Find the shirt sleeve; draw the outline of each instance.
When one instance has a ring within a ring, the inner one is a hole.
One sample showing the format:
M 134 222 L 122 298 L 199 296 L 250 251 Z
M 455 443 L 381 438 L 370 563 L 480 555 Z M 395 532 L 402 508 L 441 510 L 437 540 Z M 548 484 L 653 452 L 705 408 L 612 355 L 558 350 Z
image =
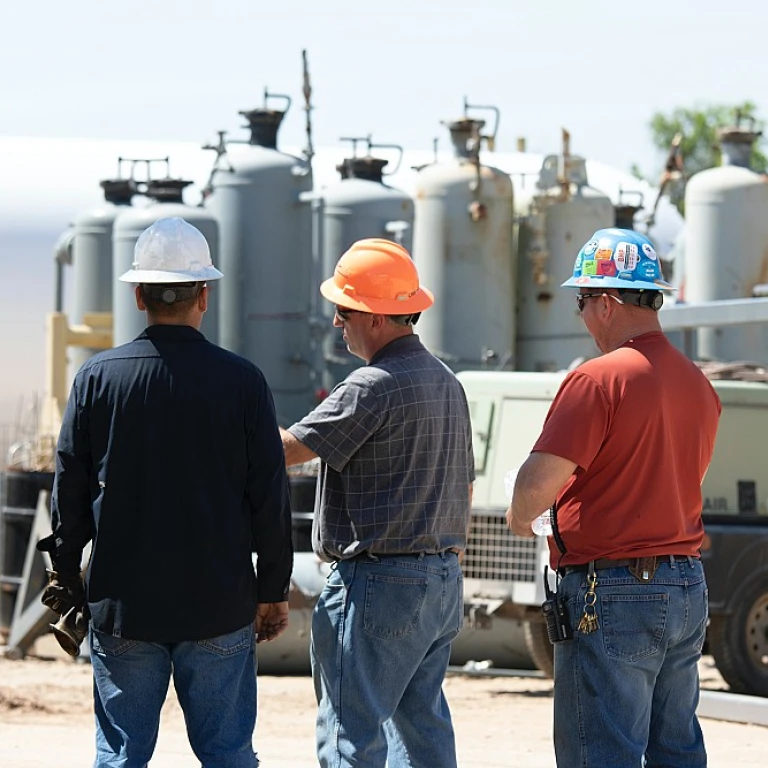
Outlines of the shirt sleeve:
M 60 572 L 70 575 L 79 574 L 83 549 L 94 535 L 94 522 L 91 504 L 90 483 L 92 467 L 88 412 L 87 403 L 80 403 L 78 395 L 80 388 L 77 378 L 71 389 L 61 426 L 57 445 L 55 474 L 51 504 L 51 521 L 56 547 L 54 556 L 56 567 Z
M 336 471 L 340 473 L 355 454 L 381 426 L 385 410 L 381 405 L 376 394 L 367 380 L 353 376 L 340 383 L 322 403 L 303 419 L 290 427 L 288 431 Z
M 572 461 L 583 470 L 588 469 L 607 436 L 611 420 L 611 411 L 608 397 L 600 385 L 589 376 L 578 371 L 572 371 L 564 380 L 548 412 L 542 432 L 531 452 L 544 452 Z
M 251 528 L 252 550 L 258 555 L 256 564 L 258 597 L 260 603 L 287 601 L 293 564 L 292 526 L 289 487 L 282 446 L 277 423 L 272 395 L 265 381 L 260 376 L 255 384 L 246 426 L 247 462 L 246 498 L 251 511 Z

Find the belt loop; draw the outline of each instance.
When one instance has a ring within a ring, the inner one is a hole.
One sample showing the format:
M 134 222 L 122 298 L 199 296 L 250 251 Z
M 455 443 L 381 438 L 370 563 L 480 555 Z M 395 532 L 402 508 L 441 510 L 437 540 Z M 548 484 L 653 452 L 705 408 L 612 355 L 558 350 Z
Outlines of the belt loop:
M 687 559 L 688 563 L 690 567 L 693 567 L 695 563 L 694 564 L 694 559 L 689 555 L 688 554 Z
M 418 553 L 418 557 L 419 561 L 423 560 L 424 557 L 426 553 L 422 551 Z
M 673 555 L 668 555 L 671 568 L 676 569 L 676 557 Z

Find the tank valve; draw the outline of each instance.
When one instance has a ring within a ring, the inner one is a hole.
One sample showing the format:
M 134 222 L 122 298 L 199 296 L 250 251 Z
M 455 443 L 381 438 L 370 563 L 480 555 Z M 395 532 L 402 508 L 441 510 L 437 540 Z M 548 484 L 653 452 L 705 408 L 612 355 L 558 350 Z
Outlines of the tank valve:
M 470 203 L 468 207 L 468 212 L 472 221 L 476 222 L 485 219 L 487 216 L 487 207 L 479 201 L 475 200 Z

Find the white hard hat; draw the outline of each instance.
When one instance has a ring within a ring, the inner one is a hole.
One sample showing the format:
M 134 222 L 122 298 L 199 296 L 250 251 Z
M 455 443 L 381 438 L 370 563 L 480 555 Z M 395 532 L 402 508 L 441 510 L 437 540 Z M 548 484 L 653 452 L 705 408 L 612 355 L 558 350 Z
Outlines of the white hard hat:
M 157 283 L 162 284 L 199 281 L 208 281 L 222 278 L 223 274 L 213 266 L 207 241 L 201 232 L 181 217 L 159 219 L 141 234 L 135 245 L 132 269 L 120 276 L 119 280 L 131 283 Z

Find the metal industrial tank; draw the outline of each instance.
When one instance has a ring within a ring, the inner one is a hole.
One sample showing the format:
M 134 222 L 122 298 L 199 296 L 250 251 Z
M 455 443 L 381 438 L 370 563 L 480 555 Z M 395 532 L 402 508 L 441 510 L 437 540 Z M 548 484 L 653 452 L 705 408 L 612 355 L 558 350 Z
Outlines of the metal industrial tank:
M 113 245 L 112 241 L 113 227 L 116 218 L 126 210 L 136 192 L 134 179 L 117 178 L 100 181 L 100 185 L 104 191 L 105 203 L 78 215 L 74 221 L 72 243 L 73 287 L 70 323 L 77 325 L 82 324 L 86 314 L 96 312 L 112 313 L 113 283 Z M 71 376 L 99 350 L 73 346 L 68 349 Z
M 616 214 L 611 199 L 589 186 L 584 159 L 570 154 L 568 133 L 563 132 L 563 155 L 551 155 L 545 158 L 534 190 L 516 190 L 516 213 L 518 222 L 517 253 L 517 348 L 516 369 L 526 371 L 554 371 L 569 367 L 575 360 L 596 356 L 598 351 L 577 313 L 573 291 L 561 289 L 560 284 L 572 274 L 575 257 L 581 247 L 597 229 L 613 226 Z
M 320 272 L 315 282 L 332 276 L 339 257 L 356 241 L 365 238 L 387 238 L 397 241 L 410 251 L 414 216 L 414 203 L 409 195 L 384 183 L 384 169 L 388 164 L 388 160 L 371 156 L 371 149 L 391 148 L 399 151 L 400 156 L 392 173 L 396 172 L 402 157 L 402 148 L 395 145 L 374 144 L 368 137 L 362 139 L 345 139 L 353 142 L 353 156 L 345 159 L 337 167 L 342 180 L 313 195 L 314 232 L 321 245 L 319 258 Z M 333 329 L 333 306 L 327 301 L 316 299 L 317 315 L 322 319 L 318 333 L 324 340 L 320 346 L 323 358 L 318 367 L 323 371 L 321 382 L 323 390 L 329 391 L 362 361 L 350 354 L 347 350 L 339 329 Z M 368 155 L 361 157 L 356 156 L 355 147 L 357 141 L 367 142 Z
M 417 330 L 424 344 L 455 371 L 484 366 L 501 369 L 513 367 L 515 350 L 513 239 L 513 189 L 510 177 L 498 169 L 481 165 L 479 155 L 482 138 L 480 132 L 486 121 L 465 117 L 447 124 L 456 154 L 451 161 L 425 166 L 418 174 L 416 183 L 413 255 L 421 280 L 435 295 L 435 305 L 421 316 Z
M 277 150 L 277 133 L 286 110 L 268 110 L 266 107 L 240 113 L 248 120 L 251 133 L 248 143 L 228 141 L 217 159 L 209 206 L 220 222 L 221 270 L 225 276 L 221 282 L 220 341 L 222 346 L 252 361 L 263 371 L 274 396 L 278 418 L 281 424 L 288 425 L 305 415 L 314 404 L 310 318 L 312 278 L 311 207 L 299 197 L 313 188 L 311 166 L 306 161 Z
M 206 237 L 214 265 L 220 268 L 219 257 L 219 227 L 214 215 L 205 208 L 186 206 L 183 201 L 183 189 L 193 182 L 170 178 L 148 180 L 144 194 L 154 202 L 144 208 L 134 207 L 127 209 L 116 218 L 113 230 L 113 342 L 115 346 L 131 341 L 143 331 L 146 325 L 144 313 L 138 311 L 135 301 L 133 285 L 119 281 L 119 277 L 131 268 L 134 260 L 134 247 L 142 232 L 161 218 L 180 217 L 198 229 Z M 219 343 L 218 319 L 219 285 L 209 284 L 209 298 L 208 307 L 200 330 L 210 342 Z M 227 279 L 234 281 L 235 277 L 222 270 L 224 277 L 221 282 Z
M 688 182 L 685 197 L 685 282 L 680 288 L 681 297 L 688 303 L 745 298 L 764 292 L 768 277 L 768 187 L 765 176 L 754 172 L 748 166 L 754 140 L 761 134 L 752 127 L 744 128 L 738 125 L 720 131 L 722 166 L 705 170 L 694 175 Z M 745 326 L 697 329 L 697 352 L 700 359 L 729 361 L 740 360 L 768 361 L 768 336 L 763 324 Z

